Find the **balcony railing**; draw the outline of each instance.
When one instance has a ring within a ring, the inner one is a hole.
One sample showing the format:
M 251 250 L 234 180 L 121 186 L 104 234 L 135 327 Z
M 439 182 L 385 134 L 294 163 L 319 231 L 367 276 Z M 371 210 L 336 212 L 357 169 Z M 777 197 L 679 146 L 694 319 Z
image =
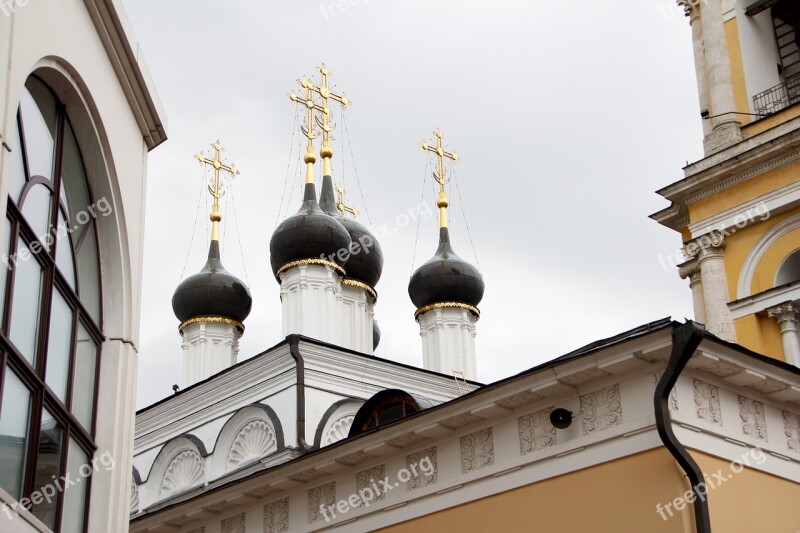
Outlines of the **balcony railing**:
M 800 102 L 800 75 L 796 75 L 788 78 L 780 84 L 758 94 L 753 97 L 754 102 L 755 114 L 770 115 L 778 112 L 785 108 L 794 104 Z

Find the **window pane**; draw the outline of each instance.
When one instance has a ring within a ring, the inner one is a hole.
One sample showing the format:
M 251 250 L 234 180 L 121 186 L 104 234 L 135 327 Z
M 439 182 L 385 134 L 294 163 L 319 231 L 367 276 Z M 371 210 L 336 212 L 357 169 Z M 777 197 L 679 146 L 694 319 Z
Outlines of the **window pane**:
M 48 232 L 50 225 L 50 221 L 51 191 L 44 184 L 35 184 L 30 189 L 24 199 L 21 209 L 22 213 L 36 235 L 41 241 L 46 242 L 44 235 Z
M 42 489 L 46 486 L 50 486 L 54 483 L 53 479 L 58 477 L 60 472 L 60 461 L 63 442 L 63 428 L 45 408 L 42 412 L 41 430 L 36 463 L 36 470 L 34 492 L 45 493 Z M 31 513 L 51 529 L 54 529 L 55 525 L 57 498 L 51 498 L 49 502 L 45 499 L 37 498 L 38 503 L 32 499 Z M 46 492 L 52 492 L 49 487 Z
M 75 369 L 73 381 L 72 404 L 71 411 L 87 431 L 91 432 L 92 428 L 93 416 L 97 351 L 97 345 L 90 337 L 85 327 L 79 323 L 77 331 Z
M 0 486 L 13 497 L 18 500 L 22 497 L 22 488 L 24 477 L 30 410 L 31 393 L 9 367 L 5 367 L 3 394 L 0 406 Z
M 11 229 L 12 225 L 10 219 L 6 218 L 2 233 L 2 242 L 1 246 L 4 251 L 2 258 L 2 266 L 0 266 L 0 323 L 2 322 L 4 306 L 5 306 L 5 293 L 8 277 L 10 274 L 11 263 L 9 259 L 8 252 L 10 248 Z
M 30 256 L 30 251 L 22 239 L 18 237 L 14 279 L 13 302 L 11 311 L 10 332 L 10 339 L 26 359 L 35 366 L 41 296 L 42 270 L 36 259 Z
M 68 304 L 58 291 L 54 287 L 49 330 L 46 369 L 46 382 L 53 392 L 66 404 L 68 400 L 66 396 L 69 370 L 69 361 L 72 342 L 72 326 L 73 314 Z
M 86 494 L 88 483 L 82 476 L 86 469 L 85 465 L 89 464 L 87 455 L 74 440 L 70 439 L 69 443 L 67 463 L 67 475 L 74 480 L 81 478 L 80 482 L 65 488 L 61 527 L 61 533 L 81 533 L 83 528 Z
M 100 275 L 97 251 L 97 244 L 94 221 L 84 229 L 88 233 L 81 244 L 81 248 L 78 251 L 78 262 L 79 294 L 81 301 L 95 322 L 100 326 Z
M 59 214 L 59 222 L 58 231 L 54 233 L 57 237 L 56 250 L 56 263 L 60 271 L 70 286 L 75 290 L 75 273 L 74 269 L 72 241 L 70 236 L 67 232 L 67 223 L 61 211 Z
M 65 128 L 62 165 L 62 193 L 66 198 L 66 204 L 68 212 L 70 225 L 77 226 L 76 215 L 80 212 L 86 210 L 91 203 L 85 174 L 77 143 L 71 128 L 68 124 Z
M 30 177 L 42 176 L 52 180 L 56 123 L 56 103 L 51 93 L 42 83 L 33 78 L 29 78 L 26 83 L 26 90 L 23 91 L 20 104 Z
M 11 141 L 12 149 L 10 165 L 9 183 L 8 194 L 15 203 L 18 203 L 20 194 L 26 182 L 23 159 L 23 153 L 17 120 L 13 120 L 13 131 Z

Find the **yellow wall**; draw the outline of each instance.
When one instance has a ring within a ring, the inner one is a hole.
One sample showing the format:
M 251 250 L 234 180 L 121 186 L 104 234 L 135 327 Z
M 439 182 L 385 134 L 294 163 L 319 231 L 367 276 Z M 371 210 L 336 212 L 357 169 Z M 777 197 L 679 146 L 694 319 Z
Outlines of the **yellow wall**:
M 394 533 L 440 531 L 509 531 L 621 533 L 665 532 L 684 533 L 692 531 L 694 527 L 687 529 L 684 522 L 693 523 L 693 516 L 688 508 L 665 521 L 656 511 L 656 504 L 666 504 L 685 492 L 683 476 L 677 468 L 674 460 L 666 449 L 660 448 L 497 494 L 493 496 L 411 520 L 382 530 Z
M 800 530 L 800 485 L 762 472 L 747 468 L 739 473 L 731 473 L 730 462 L 698 452 L 693 451 L 692 455 L 708 478 L 714 479 L 713 473 L 722 472 L 723 477 L 732 476 L 729 480 L 709 492 L 709 503 L 712 531 L 728 533 L 779 532 L 794 533 Z M 750 458 L 751 464 L 756 464 L 755 458 Z
M 797 117 L 800 116 L 800 105 L 794 105 L 777 113 L 763 119 L 759 119 L 743 128 L 742 132 L 745 139 L 749 138 Z
M 774 358 L 778 360 L 785 361 L 782 337 L 779 326 L 775 320 L 766 316 L 748 315 L 734 321 L 737 338 L 737 343 L 749 349 Z
M 743 113 L 750 113 L 749 101 L 747 91 L 739 37 L 738 22 L 736 18 L 732 18 L 724 24 L 730 59 L 734 92 L 736 111 Z M 743 115 L 738 115 L 737 117 L 741 125 L 747 124 L 751 122 L 751 117 Z M 722 113 L 735 110 L 714 110 L 714 114 Z

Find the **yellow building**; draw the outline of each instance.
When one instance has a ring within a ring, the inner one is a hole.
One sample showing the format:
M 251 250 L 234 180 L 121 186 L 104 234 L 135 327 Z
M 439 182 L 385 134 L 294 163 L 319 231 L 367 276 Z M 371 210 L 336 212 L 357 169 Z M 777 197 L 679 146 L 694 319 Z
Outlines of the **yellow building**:
M 797 366 L 800 362 L 800 344 L 798 340 L 798 300 L 800 296 L 800 109 L 800 6 L 791 0 L 681 0 L 692 28 L 699 100 L 704 131 L 705 158 L 684 168 L 684 178 L 658 191 L 672 206 L 651 216 L 654 220 L 681 233 L 686 261 L 680 267 L 680 276 L 690 280 L 696 320 L 706 324 L 709 331 L 724 339 Z

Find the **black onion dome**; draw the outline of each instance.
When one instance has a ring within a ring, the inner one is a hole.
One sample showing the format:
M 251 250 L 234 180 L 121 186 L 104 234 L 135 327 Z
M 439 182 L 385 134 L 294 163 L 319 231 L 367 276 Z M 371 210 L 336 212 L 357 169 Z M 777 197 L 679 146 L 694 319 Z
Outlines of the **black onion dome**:
M 172 299 L 172 304 L 175 315 L 182 323 L 195 317 L 218 316 L 230 319 L 242 323 L 250 313 L 252 305 L 252 298 L 248 289 L 240 280 L 225 270 L 220 260 L 219 242 L 212 239 L 207 262 L 201 271 L 184 280 L 177 288 Z
M 342 267 L 347 260 L 345 253 L 349 248 L 351 241 L 349 234 L 340 222 L 321 210 L 316 198 L 315 184 L 306 184 L 303 202 L 299 211 L 282 222 L 273 233 L 270 243 L 270 261 L 275 276 L 281 267 L 293 261 L 308 259 L 324 259 Z M 345 250 L 341 255 L 339 250 Z M 339 257 L 345 257 L 344 261 Z
M 448 302 L 462 303 L 477 307 L 482 299 L 485 286 L 480 272 L 472 265 L 457 256 L 450 245 L 448 228 L 440 228 L 440 244 L 434 257 L 417 269 L 412 276 L 408 288 L 410 298 L 418 309 L 432 304 Z
M 364 226 L 354 219 L 341 216 L 336 205 L 331 176 L 324 176 L 319 205 L 324 212 L 334 217 L 342 224 L 349 234 L 354 245 L 353 251 L 347 261 L 347 277 L 364 282 L 374 289 L 381 277 L 384 259 L 380 245 L 376 237 Z M 354 247 L 357 242 L 359 247 Z
M 373 320 L 373 352 L 378 347 L 381 337 L 381 331 L 378 324 L 376 320 Z

